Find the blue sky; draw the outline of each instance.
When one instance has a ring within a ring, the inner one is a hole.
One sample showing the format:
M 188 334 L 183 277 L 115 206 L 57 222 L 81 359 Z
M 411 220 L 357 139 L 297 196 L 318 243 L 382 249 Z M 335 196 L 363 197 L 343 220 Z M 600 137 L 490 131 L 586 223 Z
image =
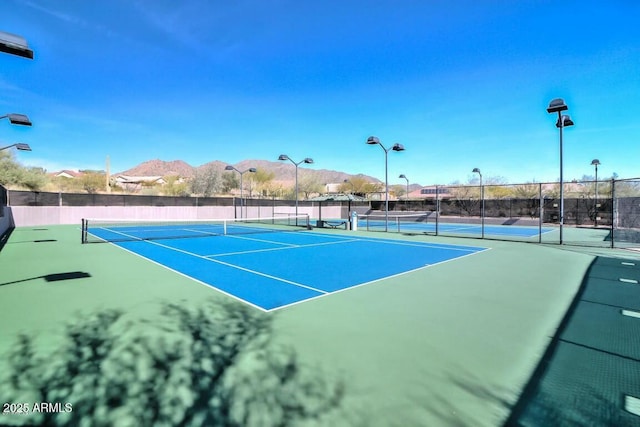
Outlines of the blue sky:
M 336 1 L 272 0 L 109 0 L 4 0 L 0 30 L 25 37 L 36 55 L 33 61 L 10 55 L 0 55 L 0 111 L 28 114 L 34 124 L 32 128 L 10 126 L 5 119 L 0 124 L 0 143 L 27 142 L 34 152 L 16 154 L 21 163 L 54 169 L 104 169 L 107 155 L 114 173 L 151 159 L 184 160 L 195 166 L 214 160 L 235 163 L 245 159 L 275 160 L 283 152 L 296 160 L 311 156 L 315 161 L 313 167 L 368 174 L 384 180 L 384 154 L 380 147 L 365 145 L 366 137 L 376 135 L 386 147 L 401 142 L 407 151 L 388 154 L 390 183 L 404 183 L 399 174 L 423 185 L 468 181 L 475 166 L 487 177 L 502 176 L 510 182 L 553 181 L 559 177 L 559 139 L 554 117 L 545 111 L 550 99 L 564 97 L 575 126 L 564 131 L 565 180 L 594 174 L 591 159 L 600 159 L 599 176 L 640 177 L 640 32 L 637 21 L 640 5 L 636 0 L 589 1 L 405 0 Z

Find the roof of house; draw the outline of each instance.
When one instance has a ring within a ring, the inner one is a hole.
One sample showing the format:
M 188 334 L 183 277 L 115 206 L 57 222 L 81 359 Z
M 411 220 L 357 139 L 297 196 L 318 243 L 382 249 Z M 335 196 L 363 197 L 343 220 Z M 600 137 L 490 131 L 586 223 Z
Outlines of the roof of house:
M 60 171 L 51 173 L 52 176 L 57 177 L 66 177 L 73 178 L 81 176 L 82 174 L 81 172 L 70 170 L 62 170 Z
M 164 178 L 161 176 L 133 176 L 121 175 L 117 175 L 115 179 L 119 182 L 124 183 L 135 183 L 150 182 L 154 182 L 162 180 Z

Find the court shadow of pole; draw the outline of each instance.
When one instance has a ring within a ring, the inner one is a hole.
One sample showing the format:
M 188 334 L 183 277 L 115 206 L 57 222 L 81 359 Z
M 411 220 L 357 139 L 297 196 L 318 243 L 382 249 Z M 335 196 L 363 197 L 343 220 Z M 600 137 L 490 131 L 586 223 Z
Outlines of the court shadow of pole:
M 92 276 L 87 272 L 75 271 L 72 272 L 58 273 L 39 276 L 32 277 L 24 279 L 12 281 L 10 282 L 0 283 L 0 286 L 2 286 L 25 282 L 39 279 L 43 279 L 47 282 L 56 282 L 66 280 L 71 280 L 75 279 L 88 278 Z
M 640 342 L 632 339 L 640 334 L 640 327 L 636 319 L 623 315 L 625 310 L 640 311 L 640 290 L 637 285 L 631 285 L 620 279 L 640 276 L 640 261 L 633 262 L 620 258 L 596 257 L 586 272 L 579 290 L 534 372 L 503 426 L 589 425 L 593 426 L 638 425 L 640 420 L 625 408 L 625 396 L 640 397 L 640 384 L 636 377 L 627 373 L 640 371 Z

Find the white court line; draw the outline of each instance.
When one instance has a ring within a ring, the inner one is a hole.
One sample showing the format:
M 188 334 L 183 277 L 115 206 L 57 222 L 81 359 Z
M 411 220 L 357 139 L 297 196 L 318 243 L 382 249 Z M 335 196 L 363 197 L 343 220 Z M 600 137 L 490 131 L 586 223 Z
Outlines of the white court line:
M 247 272 L 264 277 L 301 287 L 322 293 L 326 293 L 328 292 L 318 289 L 312 287 L 275 276 L 260 272 L 236 265 L 222 261 L 210 258 L 180 249 L 169 246 L 153 241 L 144 241 L 147 243 L 155 245 L 188 255 L 192 256 L 212 262 L 216 263 Z
M 624 409 L 628 412 L 637 416 L 640 416 L 640 398 L 634 397 L 629 395 L 625 395 L 625 400 Z
M 640 318 L 640 312 L 633 311 L 629 310 L 623 310 L 625 309 L 621 310 L 621 314 L 625 316 L 637 318 Z
M 306 302 L 338 293 L 361 287 L 392 278 L 398 277 L 424 269 L 448 262 L 471 256 L 484 251 L 490 250 L 492 248 L 486 248 L 481 250 L 457 257 L 438 262 L 433 264 L 429 264 L 413 269 L 394 274 L 358 284 L 333 291 L 304 300 L 299 301 L 274 308 L 266 311 L 271 312 Z
M 351 242 L 358 241 L 358 239 L 352 239 L 350 240 L 346 240 L 335 242 L 325 242 L 312 244 L 296 245 L 290 245 L 286 247 L 271 248 L 251 250 L 234 252 L 217 254 L 206 255 L 206 257 L 220 257 L 232 255 L 245 254 L 264 252 L 273 251 L 293 249 L 312 247 L 340 244 Z
M 619 277 L 619 281 L 624 283 L 637 284 L 638 284 L 638 281 L 634 279 L 620 278 Z
M 228 234 L 224 236 L 226 237 L 233 238 L 244 240 L 255 241 L 269 243 L 282 245 L 294 247 L 298 245 L 293 244 L 274 241 L 270 240 L 254 238 L 238 235 Z
M 395 240 L 364 237 L 360 238 L 352 238 L 321 233 L 305 234 L 309 236 L 335 237 L 338 241 L 298 246 L 316 246 L 360 241 L 369 242 L 394 244 L 398 245 L 431 248 L 446 250 L 470 252 L 465 255 L 452 258 L 432 264 L 428 264 L 420 267 L 344 288 L 329 292 L 309 286 L 270 275 L 193 253 L 152 241 L 142 239 L 119 232 L 108 230 L 133 239 L 162 247 L 202 259 L 258 275 L 318 292 L 320 295 L 270 309 L 265 309 L 218 288 L 214 284 L 210 284 L 201 281 L 142 255 L 118 245 L 115 245 L 121 249 L 134 254 L 165 268 L 231 297 L 266 312 L 271 312 L 326 296 L 396 277 L 441 264 L 477 254 L 492 249 L 460 245 L 424 244 L 418 244 Z M 288 248 L 273 248 L 277 249 L 290 249 Z
M 402 240 L 396 239 L 364 236 L 360 236 L 353 239 L 366 242 L 387 243 L 391 244 L 421 247 L 467 251 L 475 251 L 479 249 L 484 250 L 484 247 L 456 244 L 421 242 L 412 242 L 408 240 Z M 321 233 L 314 233 L 312 234 L 305 234 L 305 236 L 313 236 L 311 235 L 346 239 L 351 239 L 342 235 L 336 235 Z
M 482 247 L 465 245 L 422 242 L 413 242 L 406 240 L 401 240 L 395 239 L 374 237 L 360 236 L 361 237 L 352 238 L 351 240 L 367 242 L 381 243 L 385 243 L 394 245 L 409 246 L 440 249 L 466 251 L 464 252 L 472 251 L 476 251 L 479 249 L 483 250 L 487 248 Z M 318 236 L 334 237 L 336 236 L 321 233 L 317 233 Z M 343 239 L 348 239 L 350 238 L 342 236 Z M 310 237 L 311 234 L 304 234 Z
M 438 262 L 433 264 L 429 264 L 409 270 L 376 279 L 333 291 L 307 299 L 295 302 L 285 305 L 266 310 L 268 312 L 272 312 L 306 302 L 350 290 L 368 285 L 388 279 L 398 277 L 421 270 L 445 263 L 474 255 L 481 252 L 491 250 L 491 248 L 485 248 L 475 252 Z
M 99 226 L 100 229 L 117 234 L 119 234 L 126 237 L 134 240 L 135 241 L 142 241 L 145 240 L 136 236 L 117 231 L 110 228 L 100 227 Z M 95 237 L 99 237 L 98 238 L 108 242 L 109 241 L 98 236 Z M 94 233 L 88 232 L 92 235 Z
M 217 236 L 222 235 L 222 233 L 213 231 L 205 231 L 193 229 L 186 228 L 182 228 L 178 230 L 182 230 L 197 233 L 205 234 L 209 236 Z
M 166 265 L 146 257 L 134 251 L 130 250 L 118 245 L 113 244 L 113 242 L 107 242 L 112 244 L 118 248 L 118 249 L 123 250 L 131 254 L 139 257 L 147 261 L 157 265 L 177 274 L 188 279 L 195 281 L 195 282 L 207 287 L 209 289 L 213 289 L 242 303 L 244 303 L 260 310 L 264 312 L 269 312 L 269 310 L 259 306 L 228 292 L 193 277 L 172 268 Z
M 442 225 L 438 227 L 439 231 L 443 231 L 445 232 L 449 231 L 468 230 L 474 230 L 476 229 L 480 230 L 482 226 L 478 225 L 460 225 L 448 227 L 444 224 L 444 230 Z
M 477 252 L 487 249 L 478 247 L 461 246 L 460 248 L 451 246 L 456 246 L 458 245 L 444 246 L 444 247 L 437 244 L 431 244 L 427 243 L 421 244 L 402 241 L 378 240 L 370 239 L 372 240 L 363 240 L 368 242 L 379 243 L 391 244 L 403 246 L 409 246 L 425 248 L 429 248 L 447 250 L 461 251 L 466 252 Z

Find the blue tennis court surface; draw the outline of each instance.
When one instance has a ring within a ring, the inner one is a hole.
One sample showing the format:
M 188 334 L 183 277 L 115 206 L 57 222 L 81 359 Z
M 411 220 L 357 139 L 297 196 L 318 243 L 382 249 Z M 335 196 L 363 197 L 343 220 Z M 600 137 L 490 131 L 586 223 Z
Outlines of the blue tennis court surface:
M 485 224 L 484 231 L 486 235 L 528 238 L 538 237 L 542 232 L 542 234 L 553 231 L 553 228 L 540 228 L 536 226 L 498 225 Z M 429 222 L 405 220 L 398 220 L 391 218 L 388 223 L 388 231 L 403 232 L 431 233 L 435 234 L 436 230 L 436 224 L 432 220 Z M 438 231 L 445 234 L 480 235 L 483 227 L 479 224 L 457 223 L 450 223 L 442 222 L 438 224 Z M 365 230 L 380 231 L 385 229 L 385 221 L 381 220 L 369 221 L 363 220 L 359 220 L 359 229 Z
M 477 253 L 487 248 L 349 236 L 294 231 L 290 232 L 263 233 L 149 240 L 136 240 L 112 242 L 116 245 L 256 307 L 268 311 L 324 296 L 347 289 Z M 96 234 L 104 233 L 106 240 L 115 230 L 105 229 L 91 231 Z

